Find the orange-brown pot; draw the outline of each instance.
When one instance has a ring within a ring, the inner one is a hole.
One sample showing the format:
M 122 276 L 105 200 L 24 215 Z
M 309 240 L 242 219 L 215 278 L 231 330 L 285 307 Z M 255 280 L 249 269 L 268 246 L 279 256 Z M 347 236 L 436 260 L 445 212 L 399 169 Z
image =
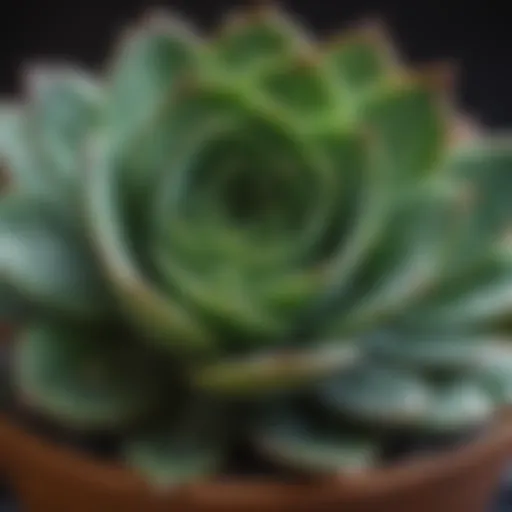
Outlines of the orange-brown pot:
M 103 464 L 89 457 L 46 442 L 16 426 L 8 417 L 0 418 L 0 470 L 19 497 L 25 512 L 293 512 L 485 512 L 499 483 L 501 473 L 512 454 L 512 413 L 500 417 L 484 437 L 458 450 L 381 470 L 323 481 L 291 485 L 277 482 L 253 481 L 227 481 L 201 482 L 172 491 L 156 491 L 147 486 L 142 479 L 126 468 Z

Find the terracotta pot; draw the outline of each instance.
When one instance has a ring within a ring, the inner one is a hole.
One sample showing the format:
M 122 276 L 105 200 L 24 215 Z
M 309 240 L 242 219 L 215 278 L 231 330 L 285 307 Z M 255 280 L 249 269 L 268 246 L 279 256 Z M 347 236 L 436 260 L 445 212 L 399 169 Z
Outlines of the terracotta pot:
M 51 444 L 28 433 L 7 418 L 0 418 L 0 469 L 20 499 L 25 512 L 247 512 L 294 512 L 301 511 L 322 512 L 486 512 L 500 481 L 500 476 L 512 454 L 512 413 L 500 417 L 484 437 L 458 450 L 380 470 L 349 476 L 345 475 L 328 480 L 294 485 L 267 481 L 222 481 L 202 482 L 171 491 L 157 491 L 148 487 L 140 477 L 125 468 L 107 465 L 88 457 Z

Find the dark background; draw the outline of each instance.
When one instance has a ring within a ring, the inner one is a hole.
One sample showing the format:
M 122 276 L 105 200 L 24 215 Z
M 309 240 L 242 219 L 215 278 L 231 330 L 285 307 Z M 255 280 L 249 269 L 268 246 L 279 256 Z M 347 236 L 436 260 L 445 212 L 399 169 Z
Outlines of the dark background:
M 329 34 L 351 21 L 372 14 L 382 15 L 391 27 L 405 54 L 416 62 L 447 57 L 460 62 L 459 103 L 486 124 L 502 127 L 512 124 L 512 17 L 507 14 L 506 2 L 502 0 L 446 0 L 438 2 L 434 0 L 312 0 L 306 1 L 285 1 L 279 2 L 297 13 L 320 33 Z M 28 60 L 55 58 L 72 59 L 89 66 L 101 64 L 107 49 L 123 24 L 137 16 L 147 5 L 169 5 L 195 20 L 201 26 L 207 28 L 215 25 L 220 13 L 238 2 L 217 0 L 189 0 L 165 2 L 97 0 L 66 2 L 47 0 L 3 0 L 0 24 L 0 90 L 2 94 L 15 92 L 19 86 L 19 64 Z

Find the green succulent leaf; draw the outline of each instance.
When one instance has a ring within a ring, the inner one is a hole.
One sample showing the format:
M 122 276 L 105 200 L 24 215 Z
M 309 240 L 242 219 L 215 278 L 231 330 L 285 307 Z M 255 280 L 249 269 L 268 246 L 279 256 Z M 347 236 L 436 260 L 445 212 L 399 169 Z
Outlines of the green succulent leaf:
M 226 396 L 248 396 L 272 394 L 286 390 L 301 388 L 353 365 L 358 359 L 360 355 L 354 343 L 339 342 L 320 345 L 313 350 L 293 350 L 274 351 L 259 356 L 239 357 L 205 365 L 193 370 L 191 377 L 191 382 L 194 387 L 201 390 Z
M 117 144 L 125 144 L 133 134 L 148 123 L 157 111 L 168 99 L 198 61 L 201 51 L 199 40 L 190 27 L 176 16 L 172 16 L 164 12 L 153 11 L 137 26 L 133 27 L 119 43 L 117 51 L 113 56 L 108 78 L 107 95 L 107 117 Z
M 116 169 L 108 144 L 102 139 L 96 139 L 91 146 L 84 187 L 86 206 L 86 220 L 93 244 L 113 292 L 130 323 L 156 340 L 169 347 L 180 347 L 183 352 L 207 348 L 211 348 L 212 338 L 210 334 L 192 314 L 170 297 L 164 295 L 138 268 L 135 255 L 131 253 L 126 233 L 119 219 L 119 203 L 115 203 L 117 189 L 113 180 Z
M 7 283 L 0 281 L 0 323 L 14 322 L 17 323 L 20 321 L 26 320 L 27 315 L 31 314 L 32 306 L 29 301 L 25 300 Z
M 392 83 L 382 88 L 362 107 L 361 116 L 379 148 L 378 155 L 379 161 L 377 165 L 382 166 L 382 171 L 391 174 L 390 186 L 409 186 L 431 174 L 437 167 L 446 148 L 447 138 L 447 126 L 438 95 L 434 93 L 428 85 L 412 81 L 408 83 Z
M 262 6 L 252 10 L 245 8 L 231 13 L 221 27 L 220 33 L 214 42 L 214 47 L 219 60 L 229 72 L 244 75 L 251 74 L 255 75 L 281 59 L 292 56 L 308 45 L 308 39 L 302 27 L 293 21 L 289 15 L 272 6 Z
M 33 140 L 33 150 L 37 156 L 39 165 L 46 178 L 52 180 L 54 187 L 58 187 L 61 181 L 73 178 L 73 183 L 77 183 L 78 162 L 87 134 L 94 126 L 103 103 L 100 88 L 93 78 L 75 68 L 65 67 L 40 67 L 31 67 L 28 75 L 29 95 L 28 115 L 30 124 L 29 132 Z
M 487 336 L 441 333 L 416 333 L 409 334 L 398 329 L 393 329 L 371 335 L 365 345 L 370 356 L 382 361 L 386 364 L 399 364 L 407 368 L 423 372 L 427 371 L 457 373 L 462 372 L 466 373 L 474 371 L 482 366 L 482 359 L 486 355 L 491 339 Z
M 153 485 L 166 487 L 182 485 L 211 477 L 217 474 L 223 462 L 223 455 L 221 447 L 212 444 L 208 444 L 199 438 L 193 442 L 173 437 L 172 432 L 164 432 L 163 434 L 151 436 L 135 440 L 128 444 L 125 451 L 125 458 L 128 465 L 141 472 Z
M 486 331 L 498 328 L 501 322 L 506 321 L 512 309 L 511 259 L 508 251 L 494 253 L 486 259 L 481 260 L 479 266 L 473 265 L 472 271 L 463 268 L 458 273 L 455 267 L 452 275 L 445 275 L 422 301 L 409 310 L 403 311 L 403 316 L 408 326 L 415 325 L 419 329 L 430 329 L 434 326 L 443 329 L 453 331 L 457 329 L 465 332 L 469 330 Z
M 488 346 L 485 355 L 482 359 L 482 367 L 480 372 L 478 373 L 479 381 L 497 406 L 511 405 L 512 401 L 512 352 L 506 340 L 499 343 L 495 343 Z
M 108 334 L 64 326 L 41 325 L 30 328 L 20 336 L 16 344 L 15 365 L 17 390 L 23 400 L 34 409 L 69 425 L 82 429 L 105 429 L 118 428 L 147 414 L 156 406 L 159 377 L 154 374 L 154 369 L 142 351 L 136 350 L 124 340 L 110 339 Z
M 376 465 L 380 454 L 380 447 L 375 440 L 343 431 L 341 427 L 336 428 L 314 421 L 295 409 L 281 407 L 278 411 L 267 415 L 254 430 L 254 443 L 260 452 L 269 460 L 281 467 L 308 474 L 337 474 L 343 472 L 356 472 L 366 470 Z
M 483 425 L 490 420 L 495 410 L 493 400 L 478 381 L 469 379 L 459 379 L 454 382 L 437 386 L 435 390 L 432 405 L 423 423 L 423 428 L 429 431 L 445 433 L 454 432 L 463 432 Z
M 414 374 L 405 370 L 396 370 L 385 365 L 377 365 L 369 363 L 360 365 L 342 372 L 336 377 L 329 379 L 319 387 L 319 400 L 332 412 L 347 418 L 352 418 L 383 427 L 411 426 L 422 422 L 428 412 L 431 405 L 431 394 L 427 384 Z
M 0 156 L 1 178 L 6 180 L 6 188 L 34 192 L 46 191 L 45 185 L 40 172 L 40 166 L 35 158 L 29 143 L 27 120 L 22 105 L 11 103 L 1 103 L 0 108 Z
M 353 103 L 360 104 L 371 91 L 381 84 L 386 77 L 393 71 L 393 63 L 391 45 L 386 39 L 382 30 L 375 26 L 360 26 L 348 35 L 341 34 L 339 39 L 335 40 L 327 49 L 326 60 L 333 71 L 340 87 Z
M 512 207 L 509 199 L 509 191 L 512 184 L 512 151 L 509 137 L 488 136 L 460 147 L 450 157 L 446 165 L 448 175 L 453 179 L 460 191 L 460 207 L 463 213 L 460 223 L 459 236 L 454 240 L 453 259 L 453 266 L 470 268 L 494 252 L 498 248 L 510 248 L 510 232 L 512 217 Z
M 1 280 L 13 288 L 23 297 L 48 309 L 70 314 L 76 317 L 91 319 L 102 317 L 108 313 L 108 296 L 94 262 L 80 238 L 47 205 L 27 196 L 13 195 L 4 199 L 0 204 L 0 272 Z
M 218 473 L 225 463 L 227 455 L 227 444 L 234 424 L 229 410 L 225 405 L 209 400 L 205 402 L 202 396 L 191 397 L 184 408 L 176 410 L 172 419 L 163 419 L 157 427 L 149 429 L 127 439 L 123 448 L 124 458 L 128 465 L 141 472 L 151 484 L 160 487 L 173 487 L 209 478 Z
M 413 194 L 405 201 L 397 202 L 389 222 L 384 227 L 379 240 L 374 249 L 355 272 L 353 285 L 340 307 L 341 314 L 335 315 L 327 328 L 334 336 L 349 332 L 367 332 L 372 325 L 384 325 L 423 298 L 436 283 L 450 253 L 453 236 L 456 226 L 453 221 L 454 212 L 453 195 L 451 191 L 444 189 L 442 183 L 422 188 L 418 194 Z

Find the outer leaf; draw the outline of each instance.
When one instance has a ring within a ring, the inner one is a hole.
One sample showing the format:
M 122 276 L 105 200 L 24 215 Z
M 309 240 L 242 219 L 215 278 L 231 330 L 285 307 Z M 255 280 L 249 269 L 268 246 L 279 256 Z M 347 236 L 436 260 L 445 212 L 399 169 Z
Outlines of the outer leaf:
M 76 177 L 78 170 L 78 157 L 88 133 L 92 130 L 97 119 L 102 98 L 99 88 L 92 78 L 80 70 L 66 66 L 40 66 L 31 66 L 28 73 L 29 103 L 27 107 L 27 114 L 30 125 L 29 138 L 31 146 L 36 153 L 41 171 L 47 179 L 51 179 L 54 187 L 59 187 L 63 178 Z
M 162 103 L 175 89 L 188 70 L 193 68 L 199 53 L 199 41 L 183 21 L 162 12 L 151 12 L 141 25 L 132 29 L 120 42 L 117 53 L 113 57 L 109 79 L 110 84 L 107 89 L 109 117 L 113 131 L 119 142 L 126 141 L 125 137 L 132 134 L 153 116 Z
M 310 56 L 306 55 L 280 63 L 275 69 L 268 70 L 261 78 L 260 84 L 264 93 L 294 118 L 295 122 L 299 125 L 303 125 L 303 129 L 311 129 L 310 124 L 321 126 L 328 119 L 339 125 L 344 112 L 338 102 L 338 91 L 332 87 L 329 77 L 314 54 Z
M 299 413 L 282 408 L 279 412 L 267 416 L 255 430 L 254 435 L 254 442 L 265 457 L 283 467 L 304 473 L 321 474 L 337 474 L 341 472 L 350 472 L 366 470 L 374 466 L 379 456 L 380 448 L 375 440 L 353 435 L 338 428 L 327 428 L 303 416 Z
M 442 182 L 436 186 L 420 189 L 418 194 L 411 194 L 404 200 L 395 202 L 393 215 L 381 233 L 381 238 L 373 251 L 356 272 L 353 286 L 340 306 L 340 314 L 334 317 L 332 332 L 340 334 L 345 332 L 366 331 L 373 325 L 381 325 L 422 299 L 429 289 L 435 285 L 444 266 L 451 247 L 455 226 L 453 220 L 454 205 L 453 196 L 450 190 L 445 190 Z
M 451 335 L 447 333 L 436 333 L 425 334 L 418 332 L 409 335 L 396 329 L 378 333 L 370 336 L 366 346 L 371 356 L 379 359 L 387 364 L 400 364 L 412 369 L 420 371 L 441 371 L 446 372 L 473 371 L 482 365 L 482 359 L 488 351 L 489 337 L 470 335 Z
M 308 41 L 305 33 L 298 23 L 294 22 L 288 14 L 272 6 L 267 5 L 251 9 L 247 7 L 231 14 L 222 26 L 219 36 L 215 42 L 215 48 L 219 59 L 231 73 L 235 72 L 242 75 L 249 73 L 256 73 L 269 64 L 281 58 L 295 54 L 303 48 L 308 46 Z
M 486 421 L 490 420 L 495 409 L 491 397 L 478 382 L 464 379 L 447 385 L 439 385 L 431 408 L 423 423 L 422 427 L 430 431 L 445 432 L 462 432 L 483 425 Z
M 502 340 L 501 342 L 488 346 L 485 356 L 482 359 L 482 367 L 479 373 L 480 382 L 497 406 L 510 405 L 512 402 L 512 351 L 506 340 Z
M 329 45 L 325 52 L 326 63 L 333 73 L 334 79 L 339 87 L 340 93 L 345 99 L 344 106 L 350 112 L 351 116 L 356 116 L 360 107 L 371 93 L 391 74 L 397 72 L 398 62 L 391 42 L 382 25 L 374 24 L 366 24 L 354 29 L 349 34 L 345 31 Z
M 383 167 L 382 172 L 389 173 L 391 186 L 396 186 L 402 191 L 430 174 L 435 169 L 446 147 L 447 137 L 447 128 L 441 102 L 437 93 L 428 84 L 417 81 L 386 85 L 361 108 L 361 120 L 367 123 L 379 147 L 379 160 L 378 165 Z
M 2 179 L 5 179 L 9 188 L 19 189 L 32 192 L 46 190 L 40 171 L 39 165 L 33 154 L 32 149 L 28 143 L 28 138 L 26 116 L 22 105 L 8 104 L 4 103 L 0 105 L 0 165 L 2 169 Z
M 191 377 L 192 384 L 199 389 L 228 396 L 250 396 L 271 393 L 288 389 L 299 388 L 351 366 L 357 361 L 360 355 L 356 347 L 350 343 L 338 342 L 316 346 L 314 350 L 289 351 L 285 350 L 282 354 L 274 351 L 257 357 L 235 358 L 207 365 L 194 370 Z
M 135 351 L 123 340 L 105 339 L 101 333 L 74 330 L 70 328 L 47 326 L 40 326 L 29 329 L 16 344 L 16 383 L 18 392 L 29 405 L 42 412 L 76 427 L 93 429 L 116 428 L 150 411 L 157 399 L 156 389 L 157 379 L 139 350 Z
M 481 261 L 480 265 L 472 268 L 469 272 L 462 265 L 462 271 L 458 273 L 456 267 L 452 269 L 453 275 L 447 275 L 417 306 L 405 311 L 403 316 L 408 325 L 416 324 L 417 328 L 430 329 L 434 326 L 452 331 L 456 329 L 473 330 L 496 328 L 500 322 L 506 320 L 512 309 L 512 272 L 510 254 L 506 253 Z
M 124 456 L 128 464 L 143 473 L 152 485 L 165 487 L 182 485 L 211 477 L 219 472 L 226 459 L 226 443 L 229 439 L 230 429 L 225 427 L 234 425 L 228 411 L 216 403 L 206 402 L 193 396 L 186 405 L 184 410 L 176 411 L 176 416 L 171 422 L 164 419 L 156 429 L 147 431 L 126 441 L 124 449 Z
M 80 317 L 93 318 L 107 314 L 108 297 L 91 256 L 76 236 L 47 206 L 32 199 L 20 196 L 12 196 L 3 200 L 0 206 L 0 275 L 2 280 L 7 283 L 28 300 L 37 303 L 42 306 Z
M 474 264 L 487 256 L 497 247 L 506 247 L 510 245 L 510 231 L 512 223 L 512 205 L 510 201 L 509 192 L 512 185 L 512 150 L 510 137 L 501 137 L 495 136 L 472 141 L 470 145 L 464 145 L 452 154 L 447 164 L 447 171 L 464 195 L 461 205 L 465 214 L 461 222 L 458 238 L 454 241 L 453 264 L 458 267 Z
M 377 425 L 386 427 L 397 426 L 416 425 L 424 419 L 430 409 L 432 399 L 428 386 L 414 375 L 407 372 L 394 370 L 382 365 L 360 365 L 360 366 L 342 373 L 337 377 L 330 379 L 320 387 L 320 400 L 333 412 L 347 417 L 357 419 Z
M 135 469 L 142 472 L 152 485 L 166 487 L 194 483 L 199 480 L 212 477 L 219 471 L 223 461 L 222 448 L 213 444 L 209 444 L 200 439 L 184 441 L 183 439 L 173 437 L 172 431 L 135 440 L 127 445 L 125 453 L 126 462 Z
M 15 322 L 26 319 L 25 318 L 32 309 L 30 304 L 25 300 L 6 283 L 0 281 L 0 323 Z

